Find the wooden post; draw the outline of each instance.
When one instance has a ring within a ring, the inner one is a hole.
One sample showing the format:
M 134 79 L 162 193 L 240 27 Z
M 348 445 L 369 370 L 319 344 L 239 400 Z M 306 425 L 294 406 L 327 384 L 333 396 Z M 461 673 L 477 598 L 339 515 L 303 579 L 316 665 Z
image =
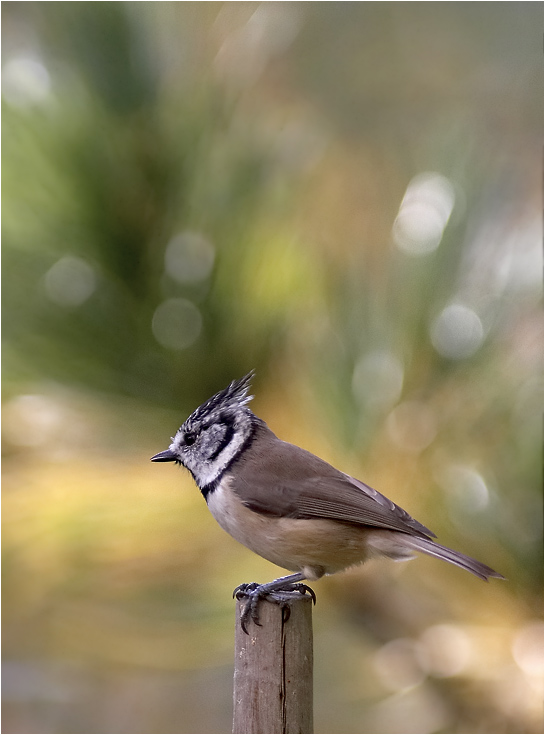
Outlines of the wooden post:
M 259 627 L 251 620 L 248 624 L 249 636 L 242 631 L 240 620 L 244 600 L 237 601 L 235 641 L 234 699 L 233 733 L 271 733 L 313 733 L 313 673 L 312 598 L 297 593 L 287 604 L 289 611 L 276 603 L 265 600 L 259 602 Z

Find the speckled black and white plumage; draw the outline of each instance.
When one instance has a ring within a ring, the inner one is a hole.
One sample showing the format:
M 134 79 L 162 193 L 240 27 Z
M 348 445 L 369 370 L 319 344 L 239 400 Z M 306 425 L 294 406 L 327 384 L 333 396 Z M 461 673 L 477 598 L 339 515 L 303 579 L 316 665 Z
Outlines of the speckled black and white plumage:
M 217 393 L 194 411 L 181 426 L 174 437 L 168 451 L 175 455 L 175 460 L 190 471 L 196 483 L 205 496 L 213 489 L 223 474 L 251 439 L 254 424 L 262 422 L 247 407 L 247 403 L 254 397 L 248 395 L 253 371 L 239 380 L 235 380 L 225 389 Z

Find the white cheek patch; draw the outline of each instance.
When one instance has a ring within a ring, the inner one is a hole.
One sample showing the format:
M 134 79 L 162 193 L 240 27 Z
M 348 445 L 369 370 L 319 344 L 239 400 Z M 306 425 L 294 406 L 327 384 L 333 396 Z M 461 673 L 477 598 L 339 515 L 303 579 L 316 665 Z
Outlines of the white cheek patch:
M 219 460 L 219 456 L 218 459 L 209 467 L 204 464 L 199 465 L 199 467 L 192 470 L 199 486 L 200 487 L 205 487 L 215 481 L 223 471 L 223 467 L 218 467 L 217 464 Z
M 213 461 L 204 463 L 200 466 L 198 472 L 203 478 L 199 477 L 199 483 L 203 486 L 207 485 L 217 480 L 224 470 L 239 453 L 245 441 L 245 437 L 243 432 L 236 432 L 229 443 L 218 455 Z

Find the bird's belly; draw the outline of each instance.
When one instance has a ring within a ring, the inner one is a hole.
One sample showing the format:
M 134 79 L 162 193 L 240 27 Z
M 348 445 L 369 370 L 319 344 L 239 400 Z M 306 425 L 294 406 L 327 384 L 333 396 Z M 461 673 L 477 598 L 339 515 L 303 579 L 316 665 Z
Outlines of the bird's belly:
M 261 514 L 246 508 L 224 480 L 207 498 L 208 507 L 220 526 L 238 541 L 262 557 L 290 571 L 302 571 L 307 579 L 316 579 L 325 574 L 331 574 L 364 561 L 368 555 L 366 529 L 327 519 L 305 519 L 277 518 Z

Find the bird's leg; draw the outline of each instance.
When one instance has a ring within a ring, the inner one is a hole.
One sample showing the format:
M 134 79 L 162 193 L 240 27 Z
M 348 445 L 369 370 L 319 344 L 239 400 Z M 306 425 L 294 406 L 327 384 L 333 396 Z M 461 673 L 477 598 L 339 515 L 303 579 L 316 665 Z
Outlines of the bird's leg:
M 248 635 L 247 626 L 248 621 L 252 619 L 256 625 L 260 625 L 259 621 L 258 606 L 260 599 L 266 599 L 280 604 L 289 610 L 288 602 L 293 599 L 294 593 L 309 594 L 315 605 L 316 597 L 314 592 L 309 586 L 300 583 L 306 578 L 300 571 L 277 579 L 265 584 L 251 583 L 242 584 L 235 588 L 233 595 L 238 600 L 246 599 L 241 617 L 241 626 L 244 632 Z

